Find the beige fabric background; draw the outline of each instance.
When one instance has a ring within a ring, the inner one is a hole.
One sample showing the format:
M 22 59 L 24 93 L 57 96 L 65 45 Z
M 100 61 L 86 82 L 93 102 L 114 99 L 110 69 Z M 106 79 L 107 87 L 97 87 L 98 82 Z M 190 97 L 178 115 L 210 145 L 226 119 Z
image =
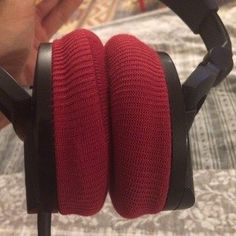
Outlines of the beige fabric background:
M 196 206 L 184 211 L 166 212 L 156 215 L 145 216 L 132 221 L 123 219 L 115 213 L 108 198 L 102 211 L 95 216 L 86 218 L 75 216 L 66 216 L 54 215 L 53 220 L 53 235 L 68 236 L 118 235 L 123 236 L 140 235 L 145 236 L 158 235 L 226 235 L 231 236 L 236 235 L 236 173 L 235 169 L 236 155 L 236 72 L 235 68 L 225 82 L 211 92 L 206 103 L 197 118 L 191 133 L 191 142 L 196 198 Z M 117 33 L 124 32 L 134 34 L 155 49 L 164 50 L 170 53 L 176 65 L 182 82 L 201 60 L 205 50 L 198 36 L 194 36 L 180 20 L 168 9 L 162 10 L 122 20 L 92 29 L 105 43 L 109 37 Z M 10 125 L 5 129 L 0 131 L 0 159 L 6 168 L 1 168 L 0 185 L 0 235 L 13 236 L 30 236 L 36 235 L 36 218 L 26 214 L 24 185 L 23 160 L 23 145 L 16 137 Z M 236 34 L 236 4 L 233 3 L 221 9 L 220 14 L 224 20 L 231 35 L 235 56 Z M 61 31 L 54 38 L 61 37 L 65 31 Z

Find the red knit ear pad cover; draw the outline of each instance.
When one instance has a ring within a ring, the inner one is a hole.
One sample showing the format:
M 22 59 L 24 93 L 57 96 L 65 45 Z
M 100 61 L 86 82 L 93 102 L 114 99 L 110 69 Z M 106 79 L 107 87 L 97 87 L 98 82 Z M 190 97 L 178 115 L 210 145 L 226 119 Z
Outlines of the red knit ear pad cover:
M 99 211 L 103 204 L 107 192 L 108 178 L 110 174 L 110 193 L 114 207 L 123 217 L 132 218 L 145 214 L 156 213 L 163 209 L 167 196 L 169 181 L 171 161 L 171 135 L 170 112 L 167 88 L 162 67 L 159 59 L 155 52 L 132 36 L 120 35 L 113 38 L 106 44 L 104 57 L 104 49 L 101 43 L 95 35 L 85 30 L 79 30 L 53 43 L 53 106 L 55 141 L 55 151 L 57 170 L 58 200 L 60 213 L 65 214 L 91 215 Z M 108 117 L 110 117 L 110 121 L 112 144 L 111 149 L 113 154 L 109 156 Z M 105 61 L 107 76 L 110 82 L 109 89 L 105 74 Z M 112 167 L 109 174 L 109 159 L 110 159 Z M 108 114 L 108 102 L 110 102 L 110 114 Z
M 106 45 L 106 68 L 108 73 L 110 84 L 110 95 L 112 127 L 112 165 L 110 189 L 110 193 L 113 204 L 118 213 L 123 216 L 128 218 L 132 218 L 147 214 L 156 213 L 162 210 L 166 201 L 168 189 L 171 164 L 171 132 L 170 111 L 167 87 L 162 66 L 160 60 L 154 51 L 134 37 L 126 35 L 119 35 L 112 38 Z
M 108 127 L 108 96 L 107 98 L 108 85 L 105 74 L 104 57 L 104 48 L 99 39 L 91 32 L 84 30 L 78 30 L 53 43 L 53 79 L 52 83 L 53 87 L 53 107 L 55 142 L 55 150 L 57 173 L 57 181 L 59 212 L 63 214 L 68 214 L 91 215 L 98 212 L 102 206 L 107 193 L 108 183 L 108 169 L 109 165 L 108 150 L 109 146 Z

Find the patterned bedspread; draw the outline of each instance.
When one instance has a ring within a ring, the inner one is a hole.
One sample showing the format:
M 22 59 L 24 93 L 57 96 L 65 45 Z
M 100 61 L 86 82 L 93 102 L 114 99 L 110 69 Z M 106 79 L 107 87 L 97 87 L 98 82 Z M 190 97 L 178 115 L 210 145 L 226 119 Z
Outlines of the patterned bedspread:
M 136 220 L 128 221 L 121 218 L 115 213 L 108 198 L 104 208 L 97 216 L 85 218 L 72 216 L 68 217 L 55 215 L 53 219 L 53 235 L 77 236 L 102 235 L 142 235 L 146 236 L 157 235 L 227 235 L 231 236 L 236 235 L 236 169 L 236 68 L 222 84 L 211 92 L 191 131 L 191 141 L 192 157 L 194 168 L 195 191 L 197 197 L 195 206 L 188 210 L 171 213 L 166 211 L 158 215 L 146 216 Z M 118 21 L 92 29 L 105 43 L 112 35 L 125 32 L 134 34 L 157 50 L 167 51 L 175 63 L 182 82 L 200 61 L 205 53 L 205 49 L 198 36 L 193 36 L 189 29 L 168 9 L 158 11 Z M 27 216 L 25 208 L 24 180 L 23 169 L 23 147 L 21 142 L 16 138 L 11 125 L 0 131 L 0 231 L 0 235 L 22 235 L 26 236 L 36 235 L 35 226 L 36 220 L 34 216 Z M 221 9 L 220 13 L 231 35 L 235 56 L 236 34 L 236 1 Z M 62 37 L 61 32 L 54 37 Z

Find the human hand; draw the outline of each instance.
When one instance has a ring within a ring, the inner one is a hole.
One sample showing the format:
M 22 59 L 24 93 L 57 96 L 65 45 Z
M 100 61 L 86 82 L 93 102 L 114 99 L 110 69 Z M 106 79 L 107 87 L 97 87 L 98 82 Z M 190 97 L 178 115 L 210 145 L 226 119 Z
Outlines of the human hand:
M 10 74 L 12 74 L 19 84 L 24 86 L 28 86 L 32 85 L 38 48 L 41 42 L 47 42 L 54 33 L 67 21 L 70 16 L 78 7 L 81 4 L 82 0 L 41 0 L 37 5 L 35 0 L 1 0 L 0 3 L 0 66 L 4 67 Z
M 29 86 L 33 84 L 34 73 L 38 48 L 41 42 L 47 42 L 51 37 L 68 19 L 75 10 L 79 7 L 83 0 L 37 0 L 38 4 L 35 0 L 0 0 L 0 65 L 8 71 L 16 80 L 21 86 Z M 4 127 L 8 122 L 4 116 L 0 115 L 0 128 Z

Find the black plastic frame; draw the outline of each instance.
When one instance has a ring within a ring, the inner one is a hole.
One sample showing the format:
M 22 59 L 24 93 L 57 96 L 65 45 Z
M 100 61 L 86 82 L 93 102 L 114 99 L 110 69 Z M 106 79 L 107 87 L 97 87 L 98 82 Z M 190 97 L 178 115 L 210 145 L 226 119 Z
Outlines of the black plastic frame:
M 35 78 L 34 82 L 32 100 L 33 114 L 34 114 L 32 122 L 32 134 L 30 134 L 30 140 L 28 140 L 29 144 L 25 141 L 26 149 L 27 150 L 25 154 L 27 160 L 26 167 L 26 188 L 28 192 L 27 197 L 28 213 L 49 213 L 58 211 L 57 202 L 56 166 L 55 159 L 54 146 L 53 125 L 52 102 L 51 70 L 52 64 L 52 58 L 51 44 L 42 44 L 39 50 L 35 74 Z M 33 183 L 30 186 L 27 182 Z
M 195 201 L 193 183 L 192 167 L 191 163 L 190 154 L 190 150 L 188 138 L 188 130 L 186 124 L 185 103 L 179 78 L 174 64 L 169 55 L 163 52 L 159 52 L 158 54 L 160 57 L 165 73 L 165 77 L 167 84 L 168 89 L 170 106 L 171 114 L 172 136 L 172 153 L 171 170 L 169 187 L 168 194 L 164 210 L 172 210 L 189 208 L 193 205 Z
M 165 0 L 161 0 L 161 1 L 174 11 L 189 27 L 194 33 L 199 33 L 200 29 L 202 23 L 209 14 L 213 11 L 217 12 L 218 8 L 218 3 L 214 0 Z
M 184 83 L 182 87 L 185 101 L 187 101 L 186 106 L 188 129 L 190 129 L 196 115 L 203 104 L 211 88 L 219 84 L 229 74 L 233 67 L 232 48 L 230 38 L 226 29 L 220 18 L 217 14 L 218 6 L 216 0 L 203 0 L 199 1 L 193 0 L 161 0 L 170 8 L 188 25 L 193 32 L 200 35 L 205 45 L 208 52 L 203 60 L 195 70 L 191 74 Z
M 4 68 L 0 67 L 0 109 L 8 119 L 13 125 L 14 128 L 16 133 L 21 140 L 24 140 L 26 132 L 30 125 L 31 115 L 31 96 L 21 87 L 19 85 L 14 79 Z

